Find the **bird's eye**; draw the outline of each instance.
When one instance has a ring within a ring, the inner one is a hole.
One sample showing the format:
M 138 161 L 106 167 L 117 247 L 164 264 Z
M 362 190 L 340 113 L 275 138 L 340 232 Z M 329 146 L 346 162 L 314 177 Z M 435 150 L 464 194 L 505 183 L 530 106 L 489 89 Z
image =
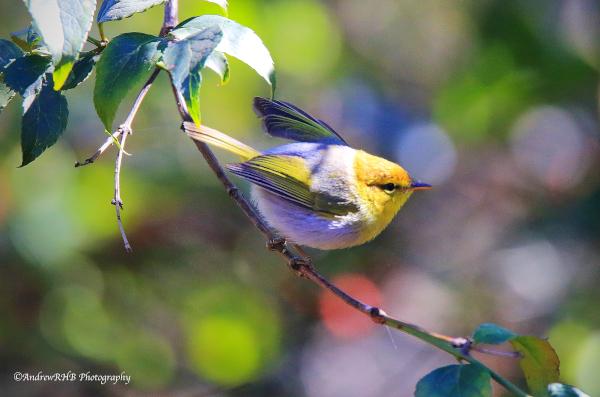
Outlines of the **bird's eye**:
M 398 186 L 393 183 L 388 183 L 386 184 L 380 185 L 380 188 L 385 192 L 390 194 L 394 192 Z

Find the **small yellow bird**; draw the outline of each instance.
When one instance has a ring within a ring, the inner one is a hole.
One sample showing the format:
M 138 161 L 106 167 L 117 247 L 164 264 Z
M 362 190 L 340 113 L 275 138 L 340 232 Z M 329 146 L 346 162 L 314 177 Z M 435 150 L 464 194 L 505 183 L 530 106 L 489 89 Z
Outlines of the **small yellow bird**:
M 383 231 L 415 190 L 431 189 L 430 185 L 414 180 L 400 165 L 351 147 L 330 126 L 289 103 L 257 97 L 254 101 L 254 109 L 262 120 L 265 131 L 272 136 L 297 141 L 260 152 L 217 130 L 187 122 L 183 124 L 186 132 L 191 138 L 223 149 L 240 156 L 244 162 L 227 165 L 227 170 L 253 183 L 252 195 L 260 212 L 266 220 L 281 236 L 292 243 L 325 250 L 345 248 L 362 244 L 371 240 Z

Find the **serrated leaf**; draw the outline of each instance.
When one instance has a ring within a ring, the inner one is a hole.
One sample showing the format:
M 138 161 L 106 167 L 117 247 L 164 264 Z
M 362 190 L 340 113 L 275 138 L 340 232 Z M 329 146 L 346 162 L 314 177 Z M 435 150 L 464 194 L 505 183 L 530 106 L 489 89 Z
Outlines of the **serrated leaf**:
M 205 67 L 209 68 L 219 75 L 222 84 L 226 84 L 229 80 L 230 74 L 228 61 L 225 55 L 222 52 L 214 51 L 207 59 L 205 63 Z
M 16 93 L 3 83 L 5 82 L 0 82 L 0 113 L 5 109 L 8 104 L 12 99 L 15 95 Z
M 55 89 L 60 89 L 66 80 L 75 61 L 85 42 L 92 23 L 96 4 L 96 0 L 24 0 L 37 30 L 40 34 L 52 57 L 52 61 L 55 66 L 55 70 L 53 76 Z
M 553 383 L 548 386 L 548 392 L 551 397 L 591 397 L 580 390 L 572 386 L 558 383 Z
M 431 372 L 424 377 L 416 384 L 415 397 L 492 397 L 492 391 L 490 381 L 491 377 L 489 372 L 485 369 L 469 364 L 464 365 L 451 365 L 439 368 Z
M 510 340 L 518 335 L 507 329 L 492 323 L 484 323 L 480 324 L 474 332 L 472 338 L 475 343 L 494 344 L 500 344 Z
M 94 91 L 94 102 L 96 110 L 107 130 L 112 131 L 112 125 L 118 106 L 123 98 L 132 87 L 139 86 L 154 66 L 160 55 L 158 48 L 162 39 L 151 35 L 133 32 L 135 33 L 126 33 L 116 37 L 108 44 L 96 66 L 96 81 Z
M 51 66 L 50 59 L 37 55 L 28 55 L 23 57 L 18 58 L 8 65 L 4 71 L 4 82 L 8 87 L 22 95 L 24 97 L 29 95 L 28 92 L 38 91 L 41 86 L 43 76 L 48 71 Z
M 4 70 L 6 66 L 18 58 L 23 57 L 23 52 L 17 45 L 10 41 L 2 39 L 0 39 L 0 74 Z
M 204 66 L 207 59 L 214 50 L 222 38 L 222 33 L 218 27 L 211 27 L 203 30 L 182 40 L 170 42 L 164 52 L 162 62 L 169 71 L 174 86 L 181 93 L 185 100 L 190 114 L 196 124 L 200 125 L 200 108 L 199 108 L 201 77 L 201 70 Z
M 274 91 L 276 84 L 274 65 L 272 57 L 262 41 L 254 31 L 227 18 L 216 15 L 204 15 L 188 19 L 182 23 L 170 33 L 178 38 L 184 38 L 194 34 L 199 31 L 208 27 L 218 26 L 223 33 L 223 37 L 216 49 L 216 51 L 222 52 L 237 58 L 249 65 L 271 85 Z
M 547 340 L 542 339 L 532 336 L 518 336 L 509 341 L 515 350 L 521 353 L 522 357 L 519 363 L 524 374 L 531 393 L 537 397 L 548 396 L 547 385 L 558 381 L 559 377 L 559 359 L 555 351 Z
M 54 90 L 51 76 L 47 75 L 40 91 L 25 111 L 22 120 L 21 142 L 23 157 L 21 167 L 30 163 L 56 142 L 67 126 L 68 112 L 66 99 L 61 93 Z
M 62 88 L 64 90 L 72 89 L 76 87 L 83 82 L 90 76 L 93 69 L 99 57 L 98 55 L 94 54 L 87 54 L 76 61 L 69 75 Z
M 142 12 L 152 7 L 165 3 L 167 0 L 104 0 L 99 10 L 97 17 L 97 22 L 102 23 L 110 21 L 120 20 L 132 16 L 133 14 Z

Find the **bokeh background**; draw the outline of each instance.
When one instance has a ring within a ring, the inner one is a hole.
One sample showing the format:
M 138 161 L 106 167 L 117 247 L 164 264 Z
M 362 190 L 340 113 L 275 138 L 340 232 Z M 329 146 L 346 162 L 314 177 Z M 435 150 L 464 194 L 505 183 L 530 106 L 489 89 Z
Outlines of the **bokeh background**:
M 342 251 L 313 253 L 319 269 L 349 291 L 393 315 L 445 334 L 468 335 L 480 322 L 493 321 L 522 333 L 549 337 L 561 356 L 563 381 L 577 385 L 591 395 L 600 395 L 600 197 L 598 104 L 600 55 L 600 4 L 594 0 L 377 0 L 230 0 L 230 17 L 254 29 L 264 39 L 276 62 L 279 84 L 278 97 L 295 103 L 329 122 L 354 145 L 398 161 L 417 177 L 434 185 L 435 190 L 416 193 L 391 226 L 371 244 Z M 92 105 L 93 78 L 68 94 L 70 113 L 68 129 L 58 144 L 26 168 L 19 169 L 20 101 L 14 100 L 0 119 L 0 395 L 62 396 L 293 396 L 332 397 L 411 396 L 418 378 L 453 359 L 405 335 L 370 324 L 309 283 L 294 276 L 277 256 L 266 251 L 261 237 L 227 197 L 195 149 L 178 129 L 179 121 L 166 76 L 159 77 L 135 122 L 123 173 L 124 223 L 135 253 L 124 253 L 111 204 L 114 149 L 92 166 L 76 169 L 72 165 L 92 153 L 105 137 Z M 251 109 L 252 96 L 269 94 L 269 87 L 245 65 L 232 59 L 231 82 L 220 88 L 217 77 L 206 71 L 202 97 L 203 121 L 261 149 L 281 143 L 264 135 Z M 133 377 L 130 386 L 87 383 L 15 383 L 13 372 L 68 371 L 110 374 L 125 372 Z M 127 31 L 158 32 L 162 19 L 160 6 L 126 20 L 105 25 L 109 37 Z M 0 35 L 4 38 L 30 23 L 22 1 L 0 1 Z M 195 0 L 181 0 L 181 18 L 220 11 L 218 7 Z M 516 361 L 488 357 L 483 360 L 522 385 Z M 133 97 L 133 92 L 121 108 L 122 116 Z M 224 162 L 235 160 L 219 153 Z

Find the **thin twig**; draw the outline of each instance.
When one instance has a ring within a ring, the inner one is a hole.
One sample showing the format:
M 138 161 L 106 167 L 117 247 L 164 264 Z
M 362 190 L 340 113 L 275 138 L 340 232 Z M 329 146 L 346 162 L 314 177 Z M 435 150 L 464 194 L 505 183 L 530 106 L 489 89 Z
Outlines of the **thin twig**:
M 94 38 L 90 36 L 88 36 L 86 40 L 90 43 L 96 46 L 97 47 L 105 47 L 106 44 L 102 41 Z
M 130 111 L 124 123 L 128 130 L 131 130 L 131 126 L 144 99 L 150 88 L 160 72 L 161 68 L 156 68 L 148 79 L 138 94 Z M 94 163 L 116 140 L 117 142 L 122 132 L 121 126 L 111 134 L 97 150 L 97 151 L 82 162 L 76 162 L 74 167 L 79 167 Z
M 119 139 L 122 130 L 118 129 L 111 134 L 97 150 L 96 152 L 87 158 L 82 162 L 78 161 L 75 163 L 75 167 L 81 167 L 95 162 L 114 142 L 115 140 Z
M 121 133 L 120 147 L 115 161 L 114 182 L 114 197 L 111 202 L 115 207 L 116 215 L 119 228 L 123 241 L 126 252 L 132 252 L 132 248 L 127 237 L 122 223 L 121 212 L 123 209 L 123 203 L 120 192 L 120 176 L 124 151 L 127 138 L 131 133 L 131 129 L 124 125 L 118 128 L 122 131 Z
M 163 22 L 162 27 L 160 33 L 161 36 L 164 36 L 170 32 L 173 28 L 177 26 L 178 22 L 178 0 L 169 0 L 165 5 Z

